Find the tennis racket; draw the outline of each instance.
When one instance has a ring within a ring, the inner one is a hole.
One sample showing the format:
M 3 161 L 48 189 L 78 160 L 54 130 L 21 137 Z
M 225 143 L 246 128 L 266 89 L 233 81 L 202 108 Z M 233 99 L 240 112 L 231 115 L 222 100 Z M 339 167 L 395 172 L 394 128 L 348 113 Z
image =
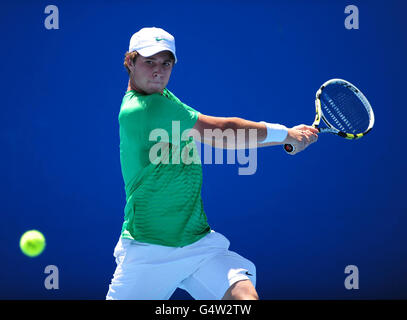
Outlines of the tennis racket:
M 340 79 L 331 79 L 323 84 L 316 93 L 315 105 L 316 109 L 316 115 L 312 126 L 318 129 L 320 133 L 329 133 L 337 135 L 344 138 L 353 140 L 361 138 L 371 131 L 374 124 L 374 115 L 373 110 L 369 102 L 359 89 L 347 81 Z M 293 145 L 285 143 L 284 148 L 287 153 L 292 153 L 295 149 Z M 320 123 L 321 119 L 325 123 L 326 127 L 320 127 Z

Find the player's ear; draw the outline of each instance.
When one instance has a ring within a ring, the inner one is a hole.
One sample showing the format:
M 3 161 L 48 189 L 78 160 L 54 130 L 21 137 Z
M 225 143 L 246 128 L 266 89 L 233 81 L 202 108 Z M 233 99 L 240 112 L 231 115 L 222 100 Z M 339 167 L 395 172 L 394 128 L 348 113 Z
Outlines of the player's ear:
M 131 73 L 134 73 L 136 68 L 136 61 L 135 59 L 131 59 L 131 57 L 126 57 L 127 61 L 127 64 L 129 69 Z
M 129 67 L 134 67 L 134 64 L 132 60 L 129 55 L 127 56 L 126 57 L 126 62 Z

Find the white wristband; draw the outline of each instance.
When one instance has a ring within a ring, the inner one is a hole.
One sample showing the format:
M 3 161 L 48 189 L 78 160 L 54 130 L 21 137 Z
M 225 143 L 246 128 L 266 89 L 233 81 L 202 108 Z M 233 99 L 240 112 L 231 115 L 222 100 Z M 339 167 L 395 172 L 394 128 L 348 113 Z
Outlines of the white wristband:
M 264 141 L 261 141 L 261 143 L 278 142 L 283 142 L 286 138 L 288 134 L 288 129 L 284 125 L 278 124 L 273 124 L 262 121 L 259 123 L 262 123 L 266 125 L 267 129 L 267 135 Z

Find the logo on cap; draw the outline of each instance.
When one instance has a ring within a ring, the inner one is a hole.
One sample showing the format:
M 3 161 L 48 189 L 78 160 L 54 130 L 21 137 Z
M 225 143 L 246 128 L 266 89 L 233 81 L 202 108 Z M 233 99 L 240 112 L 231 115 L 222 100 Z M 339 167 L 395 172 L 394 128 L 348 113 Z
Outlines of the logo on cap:
M 157 41 L 161 41 L 166 39 L 162 38 L 156 37 L 155 40 Z

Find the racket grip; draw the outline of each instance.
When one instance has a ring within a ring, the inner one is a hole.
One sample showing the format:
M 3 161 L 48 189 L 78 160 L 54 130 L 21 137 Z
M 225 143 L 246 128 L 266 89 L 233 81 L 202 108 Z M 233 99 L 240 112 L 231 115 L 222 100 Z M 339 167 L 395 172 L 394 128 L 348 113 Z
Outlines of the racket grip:
M 284 146 L 283 146 L 285 151 L 289 154 L 293 152 L 295 149 L 295 147 L 293 145 L 289 144 L 284 144 Z

